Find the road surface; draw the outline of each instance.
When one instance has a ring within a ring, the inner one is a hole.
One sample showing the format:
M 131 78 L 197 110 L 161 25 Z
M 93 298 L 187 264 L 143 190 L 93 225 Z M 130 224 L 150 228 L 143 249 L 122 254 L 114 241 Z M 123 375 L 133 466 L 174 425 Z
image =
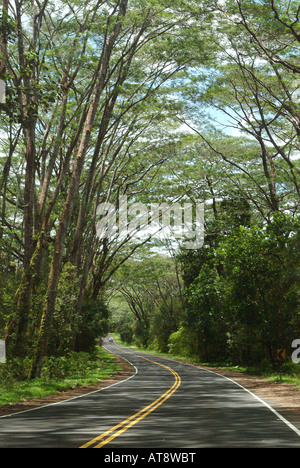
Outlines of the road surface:
M 218 374 L 190 365 L 117 346 L 114 342 L 106 341 L 105 348 L 127 360 L 133 365 L 133 375 L 124 381 L 84 396 L 17 414 L 0 418 L 0 448 L 70 448 L 133 449 L 166 449 L 217 448 L 225 447 L 232 448 L 300 448 L 300 431 L 269 406 L 236 383 Z

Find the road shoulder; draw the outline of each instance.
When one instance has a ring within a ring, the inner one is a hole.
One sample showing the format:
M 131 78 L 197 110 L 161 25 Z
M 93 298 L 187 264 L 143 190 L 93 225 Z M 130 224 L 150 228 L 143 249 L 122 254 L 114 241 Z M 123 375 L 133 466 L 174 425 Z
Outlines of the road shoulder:
M 300 430 L 300 390 L 295 386 L 291 384 L 279 383 L 271 382 L 266 378 L 250 375 L 235 371 L 193 364 L 183 360 L 177 360 L 194 366 L 212 371 L 231 379 L 235 381 L 256 395 L 270 405 L 279 413 L 287 419 Z

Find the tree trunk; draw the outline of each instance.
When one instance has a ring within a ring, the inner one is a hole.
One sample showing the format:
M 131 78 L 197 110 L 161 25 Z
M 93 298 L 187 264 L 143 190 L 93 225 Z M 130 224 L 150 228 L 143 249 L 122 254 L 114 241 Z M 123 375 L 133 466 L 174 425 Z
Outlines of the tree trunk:
M 49 340 L 57 293 L 58 284 L 59 280 L 63 256 L 63 250 L 68 228 L 70 221 L 75 200 L 78 193 L 80 178 L 84 164 L 86 154 L 90 140 L 92 127 L 95 118 L 101 95 L 105 85 L 109 61 L 112 53 L 113 47 L 120 32 L 122 27 L 122 19 L 126 13 L 128 0 L 122 0 L 120 4 L 119 14 L 112 32 L 109 38 L 104 45 L 100 61 L 99 72 L 93 96 L 86 119 L 80 144 L 74 165 L 67 196 L 64 208 L 57 231 L 51 267 L 48 281 L 48 285 L 39 334 L 34 357 L 30 374 L 30 378 L 35 378 L 40 376 L 41 371 Z

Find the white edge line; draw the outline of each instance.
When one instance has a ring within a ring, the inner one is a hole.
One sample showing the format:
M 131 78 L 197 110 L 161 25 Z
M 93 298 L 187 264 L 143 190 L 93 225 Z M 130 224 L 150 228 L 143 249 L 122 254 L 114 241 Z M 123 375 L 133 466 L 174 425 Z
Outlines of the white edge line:
M 253 397 L 256 399 L 272 412 L 282 421 L 299 436 L 300 436 L 300 430 L 297 428 L 279 413 L 270 405 L 262 399 L 239 383 L 232 379 L 226 376 L 219 374 L 216 372 L 206 369 L 203 370 L 217 374 L 219 376 L 223 377 L 231 382 L 235 384 L 251 395 Z
M 157 357 L 182 364 L 187 365 L 194 367 L 199 370 L 204 370 L 202 371 L 210 372 L 226 379 L 235 384 L 251 395 L 272 412 L 283 422 L 299 436 L 300 436 L 300 430 L 297 428 L 279 413 L 270 405 L 255 394 L 236 381 L 228 377 L 206 368 L 198 366 L 192 363 L 188 363 L 178 360 L 157 355 L 157 356 L 150 353 L 149 354 L 154 357 Z M 120 348 L 122 348 L 119 344 Z M 143 352 L 139 353 L 143 354 Z M 148 353 L 144 353 L 147 355 Z
M 117 385 L 122 384 L 131 379 L 135 377 L 138 373 L 138 369 L 127 359 L 122 356 L 117 355 L 126 361 L 135 369 L 135 373 L 129 377 L 121 381 L 115 383 L 94 391 L 84 394 L 80 395 L 64 400 L 58 401 L 60 402 L 51 403 L 26 410 L 21 411 L 1 416 L 0 415 L 0 419 L 8 418 L 21 414 L 33 411 L 39 410 L 44 408 L 61 404 L 66 403 L 73 400 L 85 397 L 104 390 L 113 387 Z M 112 353 L 105 348 L 108 352 Z

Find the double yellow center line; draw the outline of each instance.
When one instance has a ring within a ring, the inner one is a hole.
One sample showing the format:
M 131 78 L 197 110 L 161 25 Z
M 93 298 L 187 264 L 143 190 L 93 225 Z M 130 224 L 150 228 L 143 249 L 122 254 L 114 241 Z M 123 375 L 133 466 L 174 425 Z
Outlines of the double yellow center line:
M 128 352 L 128 354 L 133 354 L 138 357 L 145 360 L 155 364 L 161 367 L 165 368 L 173 374 L 175 378 L 174 384 L 163 394 L 149 405 L 144 408 L 110 429 L 97 437 L 88 442 L 79 448 L 101 448 L 107 444 L 112 440 L 121 435 L 130 428 L 146 417 L 152 412 L 165 402 L 179 387 L 181 383 L 181 379 L 177 372 L 167 366 L 157 362 L 133 353 Z

